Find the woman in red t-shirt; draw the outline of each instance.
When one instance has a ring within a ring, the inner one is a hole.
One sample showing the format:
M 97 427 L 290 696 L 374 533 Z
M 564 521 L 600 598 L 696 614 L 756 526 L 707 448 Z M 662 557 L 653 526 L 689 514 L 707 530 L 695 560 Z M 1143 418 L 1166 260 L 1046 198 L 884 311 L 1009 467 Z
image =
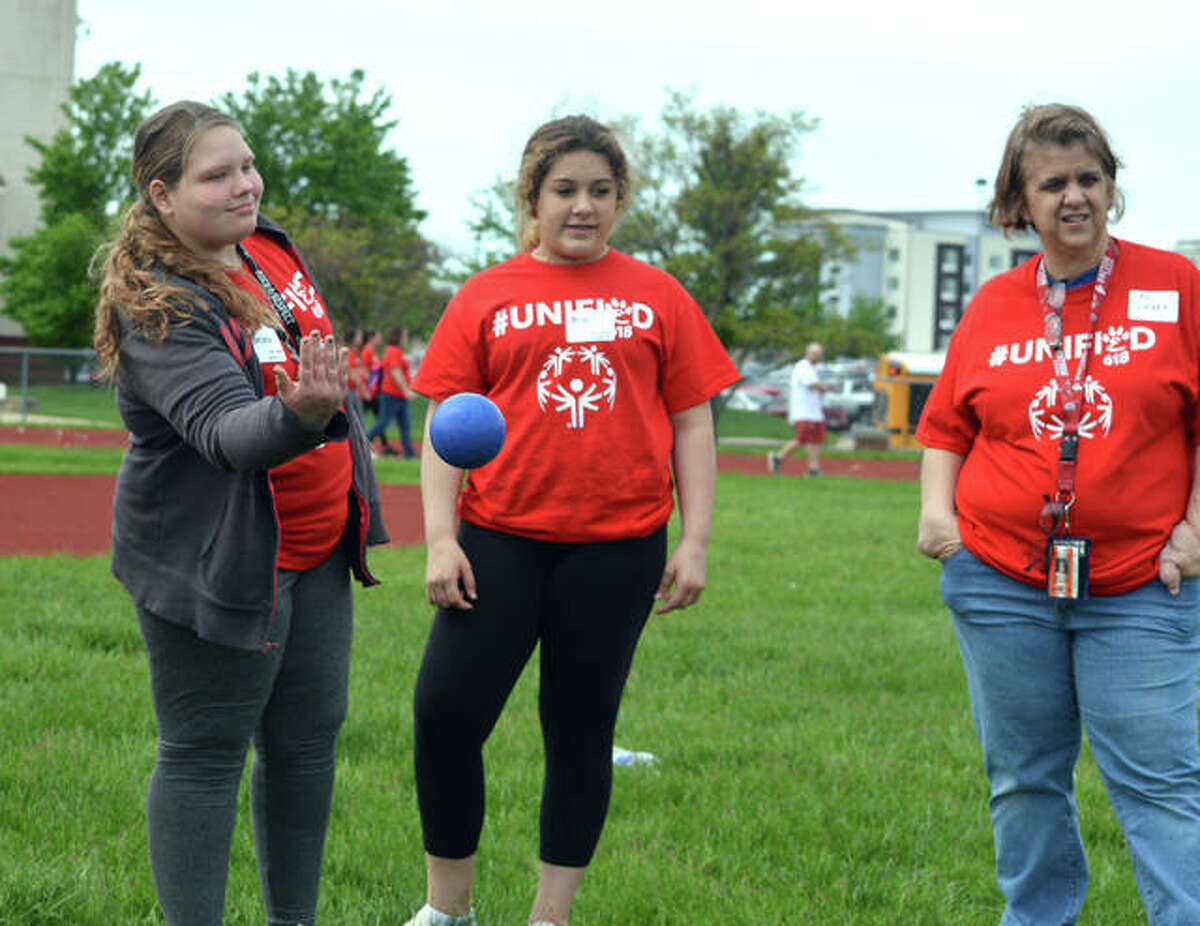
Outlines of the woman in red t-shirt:
M 397 455 L 395 451 L 386 443 L 386 427 L 395 419 L 399 430 L 405 458 L 413 458 L 415 454 L 411 438 L 410 383 L 410 370 L 406 355 L 408 336 L 407 330 L 394 326 L 388 332 L 387 345 L 380 360 L 381 379 L 379 412 L 375 424 L 367 433 L 369 443 L 382 437 L 384 453 L 388 455 Z
M 1200 486 L 1195 477 L 1200 437 L 1200 272 L 1183 257 L 1109 237 L 1106 216 L 1121 209 L 1116 159 L 1100 126 L 1083 109 L 1055 104 L 1027 108 L 1011 133 L 996 181 L 990 219 L 1004 229 L 1036 228 L 1044 253 L 981 286 L 956 330 L 917 432 L 924 445 L 919 549 L 943 563 L 941 585 L 960 643 L 972 706 L 989 776 L 998 877 L 1007 902 L 1003 922 L 1074 923 L 1084 901 L 1087 868 L 1076 817 L 1073 783 L 1083 724 L 1129 845 L 1144 903 L 1152 923 L 1200 923 L 1200 753 L 1197 742 L 1197 680 L 1200 668 Z
M 671 276 L 608 247 L 609 235 L 631 195 L 628 162 L 611 131 L 585 115 L 550 122 L 534 132 L 524 151 L 518 183 L 523 252 L 467 281 L 447 307 L 422 359 L 413 388 L 431 398 L 427 427 L 439 402 L 463 390 L 488 394 L 506 416 L 507 441 L 497 458 L 467 475 L 436 457 L 427 433 L 421 456 L 429 600 L 438 607 L 416 686 L 415 739 L 417 785 L 427 856 L 428 902 L 410 924 L 473 922 L 470 904 L 474 859 L 483 820 L 482 746 L 534 647 L 541 644 L 540 712 L 546 751 L 546 776 L 541 816 L 541 869 L 530 921 L 565 924 L 572 899 L 601 833 L 611 787 L 613 732 L 620 698 L 639 637 L 655 598 L 661 612 L 691 606 L 704 588 L 715 474 L 715 453 L 709 399 L 739 377 L 697 305 Z M 682 536 L 672 555 L 666 556 L 666 525 L 673 507 L 672 473 L 679 498 Z

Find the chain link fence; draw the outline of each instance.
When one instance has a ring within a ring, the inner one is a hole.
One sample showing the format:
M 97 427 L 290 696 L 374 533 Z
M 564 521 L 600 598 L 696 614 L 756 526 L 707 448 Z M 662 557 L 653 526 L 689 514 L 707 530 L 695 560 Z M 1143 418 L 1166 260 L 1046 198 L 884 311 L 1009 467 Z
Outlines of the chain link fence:
M 92 406 L 104 407 L 111 404 L 96 392 L 102 392 L 96 378 L 98 362 L 93 349 L 39 348 L 20 345 L 0 345 L 0 422 L 14 424 L 56 423 L 45 419 L 57 419 L 93 423 L 87 413 Z

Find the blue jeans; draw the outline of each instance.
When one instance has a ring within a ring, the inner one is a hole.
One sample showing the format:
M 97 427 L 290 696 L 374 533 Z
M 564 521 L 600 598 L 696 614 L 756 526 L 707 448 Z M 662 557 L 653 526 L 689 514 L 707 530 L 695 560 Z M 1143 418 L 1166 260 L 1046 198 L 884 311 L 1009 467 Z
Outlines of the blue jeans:
M 369 444 L 382 435 L 386 441 L 386 428 L 394 418 L 397 422 L 405 457 L 410 458 L 414 457 L 415 453 L 411 437 L 411 414 L 410 403 L 408 399 L 391 395 L 387 393 L 380 393 L 380 410 L 376 421 L 367 435 Z
M 1200 752 L 1198 748 L 1197 680 L 1200 669 L 1200 590 L 1196 579 L 1184 579 L 1179 596 L 1172 598 L 1157 579 L 1127 593 L 1060 603 L 1049 599 L 1044 589 L 1012 580 L 962 549 L 944 562 L 940 589 L 953 618 L 965 668 L 973 716 L 991 785 L 990 807 L 995 840 L 998 881 L 1007 901 L 1001 926 L 1074 924 L 1082 907 L 1088 876 L 1073 790 L 1073 772 L 1080 750 L 1082 720 L 1113 806 L 1126 838 L 1142 900 L 1151 924 L 1200 924 Z

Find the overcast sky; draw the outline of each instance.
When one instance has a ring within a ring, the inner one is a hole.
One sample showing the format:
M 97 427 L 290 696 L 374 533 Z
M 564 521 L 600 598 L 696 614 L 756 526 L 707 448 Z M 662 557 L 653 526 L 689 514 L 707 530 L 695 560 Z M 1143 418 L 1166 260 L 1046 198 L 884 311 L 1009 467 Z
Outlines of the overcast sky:
M 1119 178 L 1129 200 L 1126 217 L 1114 230 L 1121 236 L 1160 246 L 1200 236 L 1200 198 L 1194 181 L 1200 158 L 1200 4 L 1193 0 L 1082 3 L 1074 0 L 981 4 L 935 0 L 793 3 L 776 0 L 734 0 L 725 4 L 650 0 L 562 3 L 513 0 L 463 3 L 433 0 L 216 0 L 178 4 L 152 0 L 77 0 L 82 26 L 76 52 L 76 77 L 88 77 L 107 61 L 141 62 L 143 86 L 163 104 L 184 97 L 210 101 L 225 91 L 241 92 L 250 71 L 282 76 L 288 68 L 312 70 L 326 80 L 363 68 L 368 92 L 382 86 L 393 98 L 393 145 L 412 168 L 427 237 L 455 251 L 469 250 L 470 198 L 499 176 L 512 176 L 528 133 L 547 118 L 584 110 L 604 120 L 629 113 L 653 124 L 671 88 L 693 91 L 702 109 L 718 104 L 780 112 L 798 108 L 821 123 L 802 143 L 795 169 L 806 180 L 809 205 L 870 210 L 980 208 L 984 200 L 974 180 L 994 177 L 1004 140 L 1022 106 L 1030 102 L 1071 101 L 1091 110 L 1108 132 L 1125 167 Z

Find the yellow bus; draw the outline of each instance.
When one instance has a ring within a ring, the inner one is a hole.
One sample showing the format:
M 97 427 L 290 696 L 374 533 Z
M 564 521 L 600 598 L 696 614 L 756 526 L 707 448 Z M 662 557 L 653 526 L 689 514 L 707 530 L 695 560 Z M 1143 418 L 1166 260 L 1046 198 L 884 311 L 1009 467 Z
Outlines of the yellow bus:
M 875 428 L 887 434 L 889 448 L 919 448 L 915 433 L 924 404 L 944 363 L 944 353 L 888 352 L 879 357 L 874 385 L 876 392 L 874 414 Z

